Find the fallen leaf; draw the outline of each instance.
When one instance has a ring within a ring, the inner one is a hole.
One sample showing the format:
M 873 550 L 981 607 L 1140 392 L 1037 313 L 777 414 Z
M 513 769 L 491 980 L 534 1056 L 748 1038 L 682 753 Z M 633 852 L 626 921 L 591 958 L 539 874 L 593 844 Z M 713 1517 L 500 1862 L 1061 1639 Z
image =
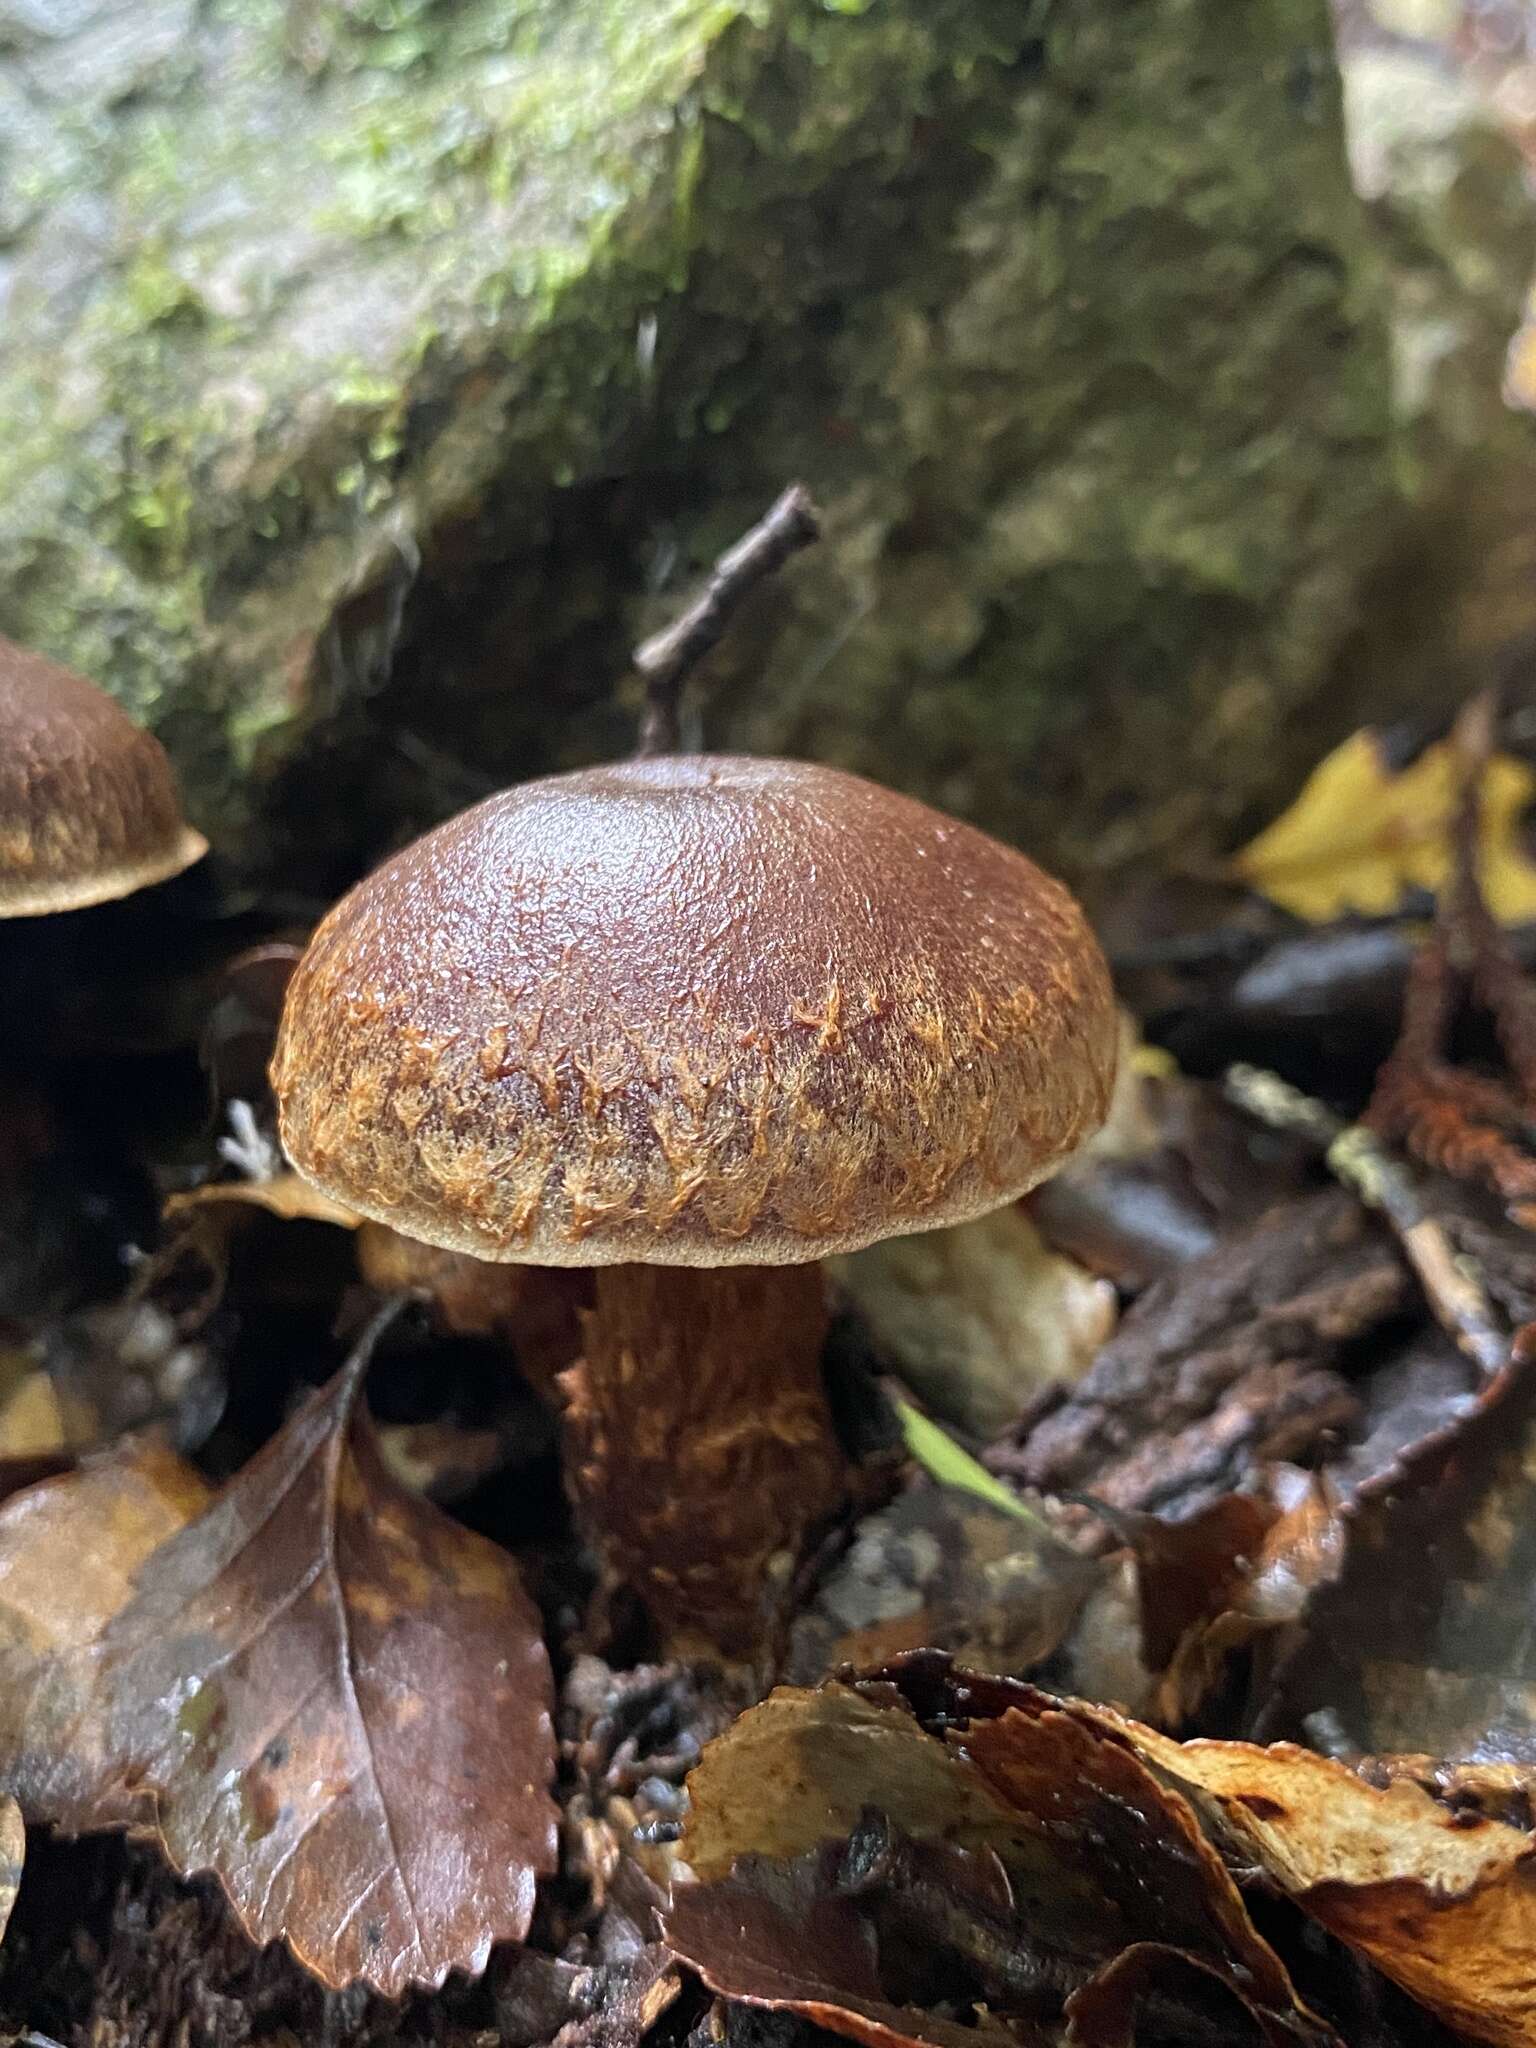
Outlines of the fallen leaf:
M 1043 1527 L 1038 1514 L 959 1445 L 954 1438 L 907 1401 L 897 1396 L 892 1401 L 908 1454 L 942 1485 L 974 1495 L 1005 1515 Z
M 1452 2028 L 1498 2048 L 1528 2048 L 1536 2038 L 1536 1844 L 1521 1830 L 1450 1811 L 1409 1782 L 1378 1789 L 1332 1759 L 1284 1743 L 1267 1749 L 1239 1743 L 1200 1741 L 1181 1744 L 1105 1714 L 1105 1725 L 1122 1726 L 1137 1753 L 1194 1800 L 1231 1851 L 1257 1865 L 1267 1878 L 1331 1933 L 1364 1955 Z
M 967 1224 L 886 1241 L 828 1263 L 836 1282 L 850 1296 L 889 1365 L 941 1419 L 982 1436 L 1006 1427 L 1043 1386 L 1078 1378 L 1115 1325 L 1116 1297 L 1112 1286 L 1047 1245 L 1023 1208 L 1012 1203 Z
M 4 1936 L 20 1885 L 25 1855 L 25 1829 L 20 1807 L 14 1799 L 0 1796 L 0 1940 Z
M 1199 1603 L 1162 1665 L 1153 1661 L 1158 1683 L 1140 1700 L 1127 1691 L 1088 1685 L 1074 1672 L 1075 1689 L 1088 1696 L 1117 1698 L 1124 1708 L 1170 1729 L 1186 1725 L 1218 1690 L 1236 1654 L 1249 1651 L 1255 1674 L 1269 1672 L 1280 1657 L 1319 1588 L 1338 1576 L 1346 1544 L 1345 1505 L 1328 1475 L 1278 1463 L 1267 1470 L 1263 1521 L 1247 1555 L 1235 1547 L 1224 1561 L 1219 1551 L 1212 1557 L 1212 1580 L 1203 1593 L 1197 1577 L 1189 1589 Z M 1160 1582 L 1144 1577 L 1140 1586 L 1142 1621 L 1158 1602 Z M 1230 1531 L 1237 1544 L 1246 1533 L 1238 1526 Z
M 210 1209 L 253 1207 L 285 1221 L 313 1221 L 357 1231 L 362 1220 L 356 1213 L 319 1192 L 294 1172 L 286 1171 L 261 1179 L 240 1179 L 206 1183 L 195 1188 L 171 1193 L 163 1204 L 168 1219 Z
M 1032 1687 L 966 1675 L 934 1657 L 900 1661 L 856 1687 L 781 1688 L 708 1747 L 689 1782 L 693 1801 L 682 1849 L 695 1881 L 677 1885 L 663 1928 L 670 1947 L 722 1995 L 801 2013 L 834 2032 L 882 2048 L 904 2041 L 958 2048 L 960 2018 L 972 2040 L 1057 2039 L 1068 2016 L 1077 2042 L 1126 2043 L 1141 2000 L 1154 2000 L 1161 2031 L 1188 2042 L 1229 2040 L 1235 2002 L 1273 2046 L 1332 2041 L 1331 2031 L 1301 2005 L 1278 1958 L 1254 1928 L 1233 1882 L 1182 1796 L 1166 1791 L 1121 1738 Z M 925 1691 L 954 1725 L 946 1740 L 919 1719 Z
M 1158 1717 L 1174 1722 L 1193 1710 L 1204 1686 L 1191 1684 L 1196 1669 L 1210 1677 L 1199 1650 L 1224 1617 L 1247 1598 L 1266 1538 L 1280 1514 L 1273 1502 L 1252 1495 L 1228 1494 L 1180 1521 L 1096 1507 L 1114 1533 L 1127 1545 L 1135 1561 L 1140 1659 L 1149 1671 L 1165 1675 Z
M 1453 873 L 1452 829 L 1460 794 L 1462 761 L 1449 740 L 1430 746 L 1407 768 L 1395 772 L 1383 756 L 1378 736 L 1367 728 L 1353 735 L 1318 764 L 1291 807 L 1234 858 L 1235 872 L 1262 895 L 1311 923 L 1325 923 L 1349 913 L 1385 914 L 1399 907 L 1414 888 L 1437 892 Z M 1510 755 L 1495 754 L 1486 765 L 1480 844 L 1481 872 L 1489 906 L 1502 923 L 1536 918 L 1536 870 L 1522 849 L 1518 826 L 1536 788 L 1531 769 Z
M 181 1532 L 208 1508 L 212 1495 L 194 1468 L 158 1439 L 131 1440 L 86 1460 L 76 1471 L 19 1491 L 0 1512 L 0 1784 L 17 1796 L 29 1817 L 75 1831 L 124 1824 L 143 1815 L 144 1806 L 109 1752 L 111 1732 L 93 1690 L 99 1642 L 133 1598 L 137 1576 L 161 1544 Z
M 885 1997 L 868 1929 L 856 1903 L 831 1896 L 823 1859 L 808 1854 L 781 1869 L 745 1858 L 740 1872 L 715 1884 L 679 1889 L 665 1926 L 672 1949 L 718 1994 L 756 2006 L 796 2013 L 829 2032 L 865 2044 L 865 2048 L 1046 2048 L 1061 2037 L 1042 2028 L 1009 2024 L 980 2007 L 962 2022 Z
M 558 1410 L 557 1375 L 574 1364 L 582 1350 L 580 1311 L 591 1305 L 591 1272 L 580 1268 L 553 1268 L 495 1263 L 415 1241 L 382 1224 L 364 1220 L 355 1240 L 359 1275 L 378 1294 L 415 1293 L 430 1301 L 435 1326 L 451 1334 L 485 1337 L 510 1350 L 523 1377 L 545 1401 Z
M 1009 1495 L 1006 1508 L 959 1485 L 917 1485 L 859 1523 L 847 1549 L 792 1625 L 788 1676 L 810 1683 L 845 1665 L 864 1667 L 920 1647 L 942 1648 L 978 1669 L 1023 1676 L 1061 1647 L 1080 1611 L 1107 1574 L 1104 1561 L 1083 1556 L 1057 1536 L 1046 1521 Z
M 1334 1583 L 1314 1599 L 1304 1636 L 1280 1673 L 1263 1733 L 1306 1730 L 1338 1753 L 1375 1756 L 1411 1751 L 1447 1764 L 1514 1765 L 1536 1783 L 1536 1363 L 1527 1358 L 1488 1390 L 1476 1406 L 1410 1452 L 1351 1511 L 1344 1563 Z
M 359 1398 L 366 1346 L 211 1503 L 191 1468 L 153 1445 L 132 1446 L 15 1497 L 0 1512 L 0 1776 L 31 1818 L 75 1830 L 151 1819 L 178 1871 L 215 1870 L 254 1942 L 285 1938 L 301 1961 L 333 1987 L 362 1979 L 388 1995 L 483 1967 L 493 1940 L 521 1939 L 529 1924 L 537 1876 L 555 1865 L 550 1678 L 538 1622 L 510 1557 L 405 1489 L 385 1471 Z

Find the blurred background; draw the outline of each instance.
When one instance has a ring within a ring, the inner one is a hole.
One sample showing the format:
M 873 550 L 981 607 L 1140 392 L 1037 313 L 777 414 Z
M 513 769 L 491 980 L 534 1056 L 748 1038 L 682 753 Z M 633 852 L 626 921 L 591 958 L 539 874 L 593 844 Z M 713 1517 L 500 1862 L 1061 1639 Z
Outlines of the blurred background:
M 1134 0 L 313 0 L 0 0 L 0 628 L 99 677 L 168 742 L 227 891 L 317 908 L 388 847 L 491 787 L 623 747 L 635 716 L 627 653 L 793 474 L 826 506 L 828 542 L 758 606 L 699 692 L 695 731 L 713 745 L 823 756 L 900 784 L 1033 847 L 1103 907 L 1148 866 L 1199 875 L 1275 814 L 1325 749 L 1368 718 L 1431 734 L 1466 688 L 1498 671 L 1518 700 L 1536 613 L 1536 342 L 1520 332 L 1536 241 L 1536 15 L 1517 0 Z

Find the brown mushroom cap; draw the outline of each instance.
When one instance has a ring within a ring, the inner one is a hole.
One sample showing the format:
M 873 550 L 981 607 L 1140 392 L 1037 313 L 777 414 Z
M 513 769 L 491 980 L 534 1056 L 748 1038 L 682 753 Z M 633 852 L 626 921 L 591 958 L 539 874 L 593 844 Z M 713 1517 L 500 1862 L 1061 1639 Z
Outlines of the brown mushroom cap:
M 78 674 L 0 636 L 0 918 L 30 916 L 80 908 L 121 897 L 182 871 L 206 852 L 206 842 L 183 821 L 171 765 L 158 741 L 138 727 L 107 693 Z
M 908 798 L 829 767 L 750 757 L 650 758 L 533 782 L 493 796 L 410 845 L 351 891 L 323 921 L 291 982 L 273 1067 L 285 1145 L 298 1170 L 329 1195 L 414 1237 L 490 1260 L 547 1264 L 790 1265 L 982 1213 L 1031 1188 L 1103 1121 L 1116 1062 L 1116 1020 L 1105 962 L 1073 898 L 1019 853 Z

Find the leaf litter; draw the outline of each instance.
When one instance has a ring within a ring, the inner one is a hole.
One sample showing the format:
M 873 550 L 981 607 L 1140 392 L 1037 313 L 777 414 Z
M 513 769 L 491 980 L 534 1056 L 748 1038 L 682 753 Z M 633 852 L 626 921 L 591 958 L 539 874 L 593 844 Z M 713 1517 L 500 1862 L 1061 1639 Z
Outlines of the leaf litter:
M 0 1336 L 20 1361 L 0 1496 L 0 1786 L 39 1833 L 0 1957 L 0 2021 L 175 2028 L 232 2042 L 276 2024 L 311 2036 L 314 1980 L 338 1988 L 327 2039 L 468 2038 L 630 2048 L 641 2039 L 788 2048 L 808 2024 L 886 2048 L 1122 2043 L 1533 2043 L 1532 1951 L 1531 1394 L 1536 1255 L 1522 1204 L 1533 1114 L 1528 936 L 1497 921 L 1524 908 L 1517 789 L 1479 711 L 1401 773 L 1366 739 L 1344 756 L 1345 792 L 1245 865 L 1292 913 L 1247 906 L 1228 931 L 1164 934 L 1144 984 L 1198 991 L 1144 1017 L 1107 1141 L 990 1235 L 844 1292 L 829 1372 L 849 1444 L 869 1446 L 862 1492 L 801 1590 L 776 1675 L 650 1664 L 634 1616 L 594 1609 L 538 1409 L 573 1356 L 579 1293 L 443 1263 L 313 1206 L 276 1176 L 261 1068 L 292 945 L 247 954 L 204 1041 L 218 1099 L 247 1105 L 215 1154 L 161 1174 L 171 1233 L 106 1315 L 159 1316 L 167 1342 L 133 1407 L 109 1392 L 128 1329 L 28 1307 Z M 1234 1057 L 1265 1067 L 1400 1166 L 1439 1268 L 1331 1167 L 1333 1139 L 1257 1119 L 1220 1081 Z M 105 1947 L 85 1928 L 43 1968 L 48 1872 L 88 1853 L 64 1836 L 123 1830 Z M 374 1368 L 375 1426 L 336 1342 L 401 1290 L 425 1305 Z M 527 1378 L 516 1418 L 472 1389 L 505 1383 L 509 1350 Z M 1485 1319 L 1471 1352 L 1445 1301 L 1460 1289 Z M 1441 892 L 1428 944 L 1414 954 L 1427 884 Z M 216 1283 L 184 1296 L 193 1251 Z
M 384 1467 L 360 1398 L 368 1345 L 217 1495 L 163 1446 L 134 1442 L 12 1499 L 0 1517 L 0 1768 L 29 1818 L 77 1831 L 132 1822 L 152 1827 L 177 1869 L 215 1871 L 253 1941 L 287 1938 L 300 1960 L 334 1986 L 362 1979 L 388 1995 L 484 1966 L 492 1943 L 527 1932 L 537 1877 L 554 1869 L 553 1739 L 549 1674 L 540 1625 L 510 1557 L 399 1485 Z M 81 1582 L 58 1575 L 60 1555 L 76 1556 Z

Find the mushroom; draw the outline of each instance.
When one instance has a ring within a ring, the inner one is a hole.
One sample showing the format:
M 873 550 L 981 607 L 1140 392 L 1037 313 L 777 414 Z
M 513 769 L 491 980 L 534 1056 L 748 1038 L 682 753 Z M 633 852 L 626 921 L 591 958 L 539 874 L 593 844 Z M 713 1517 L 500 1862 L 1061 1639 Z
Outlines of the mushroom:
M 773 759 L 664 754 L 532 782 L 495 795 L 411 844 L 353 889 L 320 925 L 290 983 L 272 1071 L 285 1147 L 297 1170 L 330 1197 L 415 1239 L 488 1261 L 593 1268 L 582 1360 L 563 1377 L 568 1485 L 610 1577 L 632 1585 L 676 1648 L 707 1642 L 735 1654 L 758 1649 L 806 1541 L 838 1510 L 847 1477 L 820 1370 L 826 1315 L 820 1260 L 890 1236 L 955 1223 L 1016 1199 L 1062 1163 L 1105 1117 L 1114 1074 L 1117 1022 L 1102 954 L 1071 896 L 1018 852 L 909 798 L 829 767 Z
M 203 856 L 207 844 L 182 818 L 172 768 L 159 742 L 136 725 L 109 695 L 75 672 L 0 636 L 0 918 L 25 918 L 107 902 L 172 877 Z

